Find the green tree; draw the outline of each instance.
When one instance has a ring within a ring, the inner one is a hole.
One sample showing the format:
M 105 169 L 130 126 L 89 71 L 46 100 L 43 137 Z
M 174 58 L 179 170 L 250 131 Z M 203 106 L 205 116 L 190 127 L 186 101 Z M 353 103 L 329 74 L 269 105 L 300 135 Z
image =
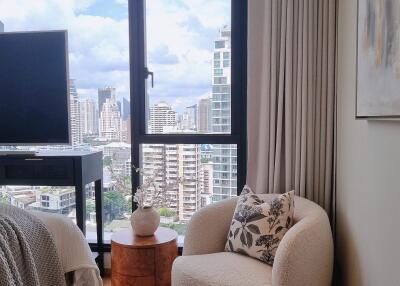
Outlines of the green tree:
M 201 158 L 201 163 L 205 164 L 211 162 L 211 159 L 209 158 Z
M 0 193 L 0 204 L 8 204 L 9 202 L 9 201 L 6 195 L 4 195 Z
M 111 192 L 106 192 L 104 195 L 104 210 L 105 214 L 109 219 L 111 221 L 118 218 L 122 218 L 123 214 L 128 211 L 129 211 L 129 202 L 127 201 L 122 193 L 117 191 L 109 191 Z
M 112 164 L 112 158 L 110 156 L 106 156 L 103 158 L 103 162 L 104 166 L 111 166 Z
M 160 216 L 167 217 L 172 217 L 176 215 L 176 214 L 177 213 L 172 210 L 167 208 L 162 208 L 158 209 L 158 211 L 160 215 Z
M 185 235 L 187 226 L 186 224 L 170 223 L 160 223 L 160 226 L 169 228 L 174 230 L 180 235 Z
M 86 217 L 89 218 L 90 214 L 90 213 L 95 211 L 95 202 L 91 199 L 87 199 L 86 202 Z

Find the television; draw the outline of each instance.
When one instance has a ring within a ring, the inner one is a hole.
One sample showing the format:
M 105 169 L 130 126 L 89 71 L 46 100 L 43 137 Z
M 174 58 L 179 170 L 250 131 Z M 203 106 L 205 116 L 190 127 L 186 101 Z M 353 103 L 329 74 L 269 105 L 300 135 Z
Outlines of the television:
M 42 32 L 12 32 L 0 33 L 0 145 L 36 145 L 67 144 L 71 143 L 69 104 L 68 50 L 67 45 L 67 31 L 44 31 Z

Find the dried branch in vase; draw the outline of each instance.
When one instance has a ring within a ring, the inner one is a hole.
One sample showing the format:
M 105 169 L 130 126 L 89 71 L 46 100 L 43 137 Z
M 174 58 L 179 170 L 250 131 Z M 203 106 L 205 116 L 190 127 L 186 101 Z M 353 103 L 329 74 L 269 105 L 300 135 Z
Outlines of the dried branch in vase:
M 184 184 L 184 180 L 178 176 L 175 180 L 170 180 L 165 183 L 166 180 L 164 180 L 165 174 L 161 169 L 156 169 L 149 171 L 133 166 L 135 172 L 142 176 L 143 180 L 143 184 L 139 185 L 134 196 L 134 200 L 139 208 L 155 207 L 156 208 L 166 207 L 170 207 L 173 194 L 171 195 L 179 186 Z

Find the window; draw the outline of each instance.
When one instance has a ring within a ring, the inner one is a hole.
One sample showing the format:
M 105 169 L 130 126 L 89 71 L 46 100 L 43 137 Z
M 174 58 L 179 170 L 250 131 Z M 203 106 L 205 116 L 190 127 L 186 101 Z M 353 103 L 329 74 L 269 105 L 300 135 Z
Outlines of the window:
M 217 49 L 221 49 L 225 47 L 225 42 L 223 41 L 216 41 L 215 44 L 215 48 Z
M 0 19 L 4 24 L 4 32 L 55 30 L 68 30 L 69 65 L 70 81 L 70 105 L 72 146 L 17 146 L 18 150 L 25 148 L 43 150 L 102 150 L 104 155 L 104 205 L 105 241 L 109 240 L 113 230 L 130 225 L 129 216 L 131 212 L 131 198 L 132 194 L 131 179 L 131 134 L 129 60 L 129 38 L 128 5 L 122 1 L 71 1 L 67 6 L 64 1 L 41 0 L 39 9 L 35 0 L 19 0 L 18 10 L 21 14 L 15 13 L 16 5 L 14 0 L 2 0 L 0 6 L 11 9 L 0 9 Z M 75 221 L 75 191 L 73 187 L 60 187 L 0 186 L 0 200 L 24 208 L 63 214 Z M 86 229 L 89 242 L 94 242 L 96 237 L 95 204 L 93 186 L 89 185 L 86 188 Z
M 137 71 L 131 74 L 134 124 L 133 122 L 133 163 L 142 167 L 146 177 L 156 170 L 160 170 L 157 180 L 160 188 L 179 178 L 183 180 L 182 184 L 166 190 L 167 197 L 165 204 L 173 218 L 161 218 L 165 225 L 175 229 L 183 236 L 188 221 L 195 211 L 211 203 L 237 195 L 244 184 L 245 177 L 246 99 L 246 19 L 247 2 L 225 0 L 196 2 L 186 0 L 184 9 L 176 2 L 157 0 L 146 1 L 136 0 L 130 8 L 131 16 L 131 70 Z M 134 189 L 144 179 L 133 173 Z M 210 13 L 218 16 L 211 22 Z M 200 27 L 208 27 L 205 34 Z M 224 61 L 230 64 L 224 67 Z
M 223 74 L 223 69 L 217 68 L 218 69 L 214 69 L 214 75 L 217 76 L 222 76 Z
M 214 77 L 214 84 L 227 84 L 227 78 L 225 77 Z
M 70 5 L 63 5 L 63 1 L 42 0 L 40 9 L 33 8 L 35 1 L 22 0 L 19 14 L 12 13 L 13 9 L 1 11 L 0 16 L 7 32 L 33 30 L 68 30 L 70 69 L 70 103 L 72 135 L 72 146 L 18 146 L 17 149 L 64 150 L 99 150 L 103 151 L 105 242 L 109 241 L 111 235 L 114 230 L 130 226 L 129 217 L 132 210 L 132 194 L 141 181 L 136 173 L 131 174 L 132 164 L 146 168 L 165 168 L 165 174 L 158 179 L 159 184 L 165 183 L 166 178 L 184 177 L 185 181 L 180 187 L 169 194 L 171 209 L 175 204 L 173 220 L 166 218 L 165 223 L 183 233 L 187 222 L 194 211 L 216 201 L 236 195 L 245 182 L 246 142 L 246 63 L 247 1 L 213 0 L 189 1 L 139 0 L 117 1 L 75 1 Z M 0 202 L 10 203 L 22 208 L 60 213 L 75 219 L 75 190 L 69 187 L 0 186 Z M 87 215 L 86 220 L 87 238 L 92 242 L 95 238 L 95 204 L 93 186 L 89 185 L 85 187 Z M 230 66 L 224 67 L 225 53 L 229 54 Z M 4 0 L 6 6 L 15 7 L 14 0 Z M 147 70 L 154 72 L 154 87 L 151 86 L 151 76 Z

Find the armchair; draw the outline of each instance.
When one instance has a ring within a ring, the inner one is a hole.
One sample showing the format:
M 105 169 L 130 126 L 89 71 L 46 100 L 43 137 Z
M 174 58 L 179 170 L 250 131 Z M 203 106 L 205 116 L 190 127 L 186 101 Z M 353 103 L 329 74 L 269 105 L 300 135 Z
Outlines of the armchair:
M 237 198 L 228 199 L 208 206 L 198 211 L 192 218 L 187 229 L 183 251 L 183 255 L 175 260 L 172 271 L 172 286 L 197 286 L 214 285 L 239 286 L 251 285 L 292 286 L 296 285 L 315 286 L 331 285 L 333 265 L 333 240 L 329 220 L 324 210 L 316 204 L 306 199 L 295 196 L 295 203 L 294 224 L 285 235 L 280 243 L 276 253 L 274 265 L 270 266 L 256 259 L 230 252 L 224 252 L 225 245 L 231 221 L 236 204 Z M 273 194 L 265 194 L 265 199 L 270 199 Z

